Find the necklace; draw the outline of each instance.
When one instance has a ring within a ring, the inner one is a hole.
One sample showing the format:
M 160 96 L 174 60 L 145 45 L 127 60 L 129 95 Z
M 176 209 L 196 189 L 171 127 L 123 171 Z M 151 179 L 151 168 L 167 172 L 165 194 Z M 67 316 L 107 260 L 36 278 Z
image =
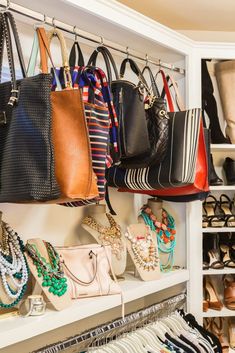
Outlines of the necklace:
M 9 304 L 5 304 L 2 302 L 0 302 L 0 307 L 9 308 L 16 306 L 23 296 L 26 290 L 26 285 L 28 281 L 29 276 L 29 272 L 27 263 L 24 254 L 24 249 L 23 242 L 15 231 L 5 222 L 1 222 L 2 232 L 2 243 L 0 246 L 0 274 L 4 290 L 9 298 L 10 298 L 14 301 Z M 14 288 L 13 290 L 12 285 Z
M 37 274 L 39 278 L 43 277 L 42 286 L 44 287 L 48 287 L 48 291 L 53 294 L 59 296 L 59 297 L 63 295 L 67 292 L 67 278 L 64 277 L 62 266 L 59 255 L 52 245 L 48 242 L 43 241 L 47 250 L 49 258 L 49 262 L 47 262 L 45 258 L 41 256 L 35 244 L 26 243 L 26 249 L 29 255 L 33 260 L 33 262 L 37 269 Z
M 162 219 L 160 223 L 148 205 L 144 205 L 142 208 L 141 215 L 145 223 L 145 224 L 149 225 L 151 230 L 156 232 L 157 239 L 159 252 L 169 254 L 168 257 L 167 262 L 164 264 L 161 263 L 161 271 L 169 271 L 172 269 L 174 260 L 174 252 L 176 244 L 175 234 L 176 234 L 174 218 L 164 209 L 162 209 Z
M 116 256 L 119 261 L 121 258 L 121 252 L 123 251 L 124 247 L 122 242 L 121 233 L 121 229 L 114 219 L 110 214 L 105 214 L 108 219 L 110 226 L 111 227 L 104 226 L 96 221 L 92 216 L 88 216 L 83 219 L 82 224 L 85 224 L 91 228 L 99 233 L 98 237 L 102 244 L 103 245 L 110 245 L 112 253 Z
M 136 236 L 132 235 L 129 227 L 127 227 L 127 231 L 125 234 L 126 238 L 131 242 L 131 245 L 135 260 L 136 263 L 145 270 L 148 271 L 155 270 L 159 263 L 155 244 L 154 244 L 151 233 L 150 232 L 150 227 L 146 225 L 147 234 Z

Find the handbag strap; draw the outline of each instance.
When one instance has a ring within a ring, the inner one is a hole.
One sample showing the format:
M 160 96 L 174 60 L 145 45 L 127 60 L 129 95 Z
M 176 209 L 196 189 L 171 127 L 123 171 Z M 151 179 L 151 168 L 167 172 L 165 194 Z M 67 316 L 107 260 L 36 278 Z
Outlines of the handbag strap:
M 55 28 L 53 28 L 53 29 L 48 32 L 47 31 L 48 42 L 48 46 L 50 49 L 50 45 L 53 38 L 56 37 L 58 38 L 60 44 L 62 59 L 62 65 L 64 69 L 63 71 L 64 75 L 64 80 L 66 89 L 67 88 L 72 88 L 72 82 L 69 64 L 68 57 L 66 42 L 64 37 L 62 33 L 59 29 Z
M 152 91 L 154 96 L 158 98 L 160 97 L 160 93 L 157 86 L 154 76 L 151 69 L 147 64 L 143 69 L 142 72 L 143 76 L 145 71 L 148 71 L 150 78 L 151 85 Z
M 85 64 L 84 59 L 84 55 L 83 57 L 82 51 L 79 44 L 77 40 L 75 40 L 71 49 L 69 57 L 69 66 L 71 67 L 80 66 L 78 67 L 83 67 Z M 77 66 L 76 63 L 76 51 L 77 53 Z
M 115 76 L 115 79 L 118 80 L 119 78 L 118 70 L 116 64 L 112 55 L 110 51 L 104 46 L 100 46 L 96 48 L 96 49 L 91 55 L 91 56 L 88 61 L 88 67 L 89 65 L 94 66 L 96 66 L 97 58 L 99 53 L 102 55 L 105 63 L 108 79 L 109 84 L 111 87 L 112 79 L 112 68 Z
M 120 77 L 123 78 L 125 73 L 127 63 L 129 63 L 132 70 L 137 76 L 139 80 L 139 84 L 145 85 L 143 86 L 150 95 L 150 91 L 147 83 L 145 79 L 138 66 L 134 60 L 130 58 L 126 58 L 122 61 L 120 69 Z
M 94 265 L 93 263 L 94 270 L 94 274 L 91 280 L 86 282 L 78 278 L 69 268 L 65 262 L 63 258 L 62 263 L 65 267 L 69 273 L 69 274 L 74 281 L 79 284 L 81 284 L 85 286 L 87 286 L 93 283 L 97 276 L 97 271 L 98 267 L 97 265 L 98 261 L 97 254 L 96 254 L 91 250 L 89 253 L 90 260 L 95 258 Z
M 185 106 L 183 100 L 183 99 L 179 91 L 177 82 L 175 80 L 169 73 L 166 77 L 167 83 L 168 83 L 168 87 L 172 86 L 174 86 L 173 87 L 175 94 L 175 101 L 180 112 L 185 110 Z M 165 95 L 165 90 L 164 87 L 161 96 L 163 99 Z M 171 83 L 170 86 L 169 85 L 169 83 Z
M 159 70 L 159 74 L 160 73 L 162 77 L 163 83 L 164 88 L 167 99 L 169 110 L 170 112 L 174 112 L 174 106 L 171 95 L 168 84 L 165 74 L 163 70 Z
M 44 74 L 48 74 L 48 71 L 47 56 L 49 56 L 54 73 L 55 78 L 56 82 L 57 90 L 62 90 L 62 85 L 61 87 L 60 81 L 56 72 L 56 70 L 52 60 L 48 43 L 48 41 L 45 29 L 42 27 L 38 27 L 35 32 L 34 37 L 34 39 L 28 66 L 27 73 L 28 76 L 34 76 L 38 52 L 38 49 L 40 53 L 41 71 Z

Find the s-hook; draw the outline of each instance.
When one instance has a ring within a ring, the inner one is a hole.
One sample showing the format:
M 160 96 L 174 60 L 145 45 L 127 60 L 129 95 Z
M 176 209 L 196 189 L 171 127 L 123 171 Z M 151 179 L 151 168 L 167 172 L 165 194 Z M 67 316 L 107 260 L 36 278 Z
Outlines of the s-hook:
M 145 65 L 148 66 L 148 54 L 146 54 L 145 57 Z
M 73 30 L 75 37 L 75 42 L 77 42 L 78 35 L 77 31 L 77 27 L 76 24 L 73 28 Z
M 7 3 L 5 7 L 4 6 L 2 10 L 1 8 L 1 12 L 4 12 L 9 10 L 10 6 L 11 5 L 10 0 L 7 0 Z
M 129 55 L 130 55 L 129 51 L 129 47 L 127 45 L 126 50 L 127 59 L 129 59 Z
M 103 46 L 104 44 L 104 39 L 101 35 L 100 37 L 100 45 Z

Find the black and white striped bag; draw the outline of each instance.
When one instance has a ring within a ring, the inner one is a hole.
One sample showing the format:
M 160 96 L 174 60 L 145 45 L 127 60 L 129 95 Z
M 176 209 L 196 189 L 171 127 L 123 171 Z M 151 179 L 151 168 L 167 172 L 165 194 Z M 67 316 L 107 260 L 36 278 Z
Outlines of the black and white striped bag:
M 189 110 L 171 113 L 168 113 L 170 120 L 170 126 L 167 153 L 165 158 L 160 165 L 148 167 L 149 168 L 126 169 L 115 166 L 106 171 L 106 176 L 109 186 L 121 188 L 127 188 L 131 190 L 151 190 L 185 186 L 193 183 L 195 178 L 199 135 L 201 116 L 201 109 L 192 109 Z

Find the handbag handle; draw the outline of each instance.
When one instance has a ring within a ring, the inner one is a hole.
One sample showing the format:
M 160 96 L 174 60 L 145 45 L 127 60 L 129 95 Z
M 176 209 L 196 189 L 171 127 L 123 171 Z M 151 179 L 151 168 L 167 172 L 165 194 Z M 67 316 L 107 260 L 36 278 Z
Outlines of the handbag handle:
M 139 80 L 139 83 L 142 83 L 144 86 L 147 92 L 150 93 L 150 91 L 147 83 L 145 79 L 138 66 L 134 60 L 130 58 L 126 58 L 122 61 L 120 69 L 120 77 L 123 78 L 125 73 L 127 63 L 129 63 L 132 70 L 137 76 Z
M 118 70 L 116 64 L 112 55 L 110 51 L 104 46 L 100 46 L 96 48 L 96 49 L 91 55 L 91 56 L 88 61 L 88 67 L 89 65 L 94 66 L 96 66 L 96 63 L 99 52 L 103 57 L 105 64 L 108 78 L 109 86 L 111 86 L 112 80 L 112 68 L 115 76 L 115 79 L 118 80 L 119 78 Z
M 147 64 L 143 69 L 142 71 L 142 75 L 144 75 L 144 72 L 147 71 L 148 71 L 150 77 L 151 85 L 152 90 L 155 97 L 160 98 L 160 93 L 157 86 L 154 76 L 151 69 Z
M 41 68 L 41 72 L 44 74 L 48 74 L 48 70 L 47 57 L 48 55 L 51 62 L 56 82 L 57 90 L 62 90 L 62 85 L 61 87 L 60 81 L 56 72 L 56 70 L 52 60 L 48 43 L 48 41 L 45 29 L 42 27 L 38 27 L 35 32 L 34 37 L 33 45 L 32 48 L 29 62 L 27 72 L 27 76 L 33 76 L 35 71 L 36 64 L 38 52 L 39 49 L 40 54 Z
M 15 68 L 13 52 L 12 45 L 11 33 L 10 28 L 12 31 L 13 35 L 16 46 L 21 68 L 23 78 L 26 77 L 26 72 L 23 57 L 22 51 L 18 34 L 17 29 L 14 18 L 10 12 L 5 12 L 0 14 L 1 30 L 1 43 L 2 45 L 1 50 L 0 65 L 1 63 L 0 72 L 0 78 L 1 76 L 3 58 L 4 40 L 6 40 L 7 54 L 10 71 L 12 89 L 11 90 L 11 94 L 7 105 L 13 106 L 18 100 L 18 92 L 16 80 Z
M 62 33 L 59 29 L 55 28 L 54 28 L 47 33 L 48 41 L 48 46 L 50 49 L 50 45 L 53 38 L 56 37 L 58 38 L 60 44 L 62 59 L 62 65 L 64 69 L 63 71 L 64 75 L 64 80 L 66 89 L 67 88 L 71 88 L 72 86 L 72 82 L 69 64 L 68 60 L 67 49 L 66 43 L 64 37 Z
M 94 273 L 93 278 L 89 281 L 87 282 L 83 281 L 77 277 L 77 276 L 73 274 L 73 272 L 69 269 L 64 260 L 61 261 L 62 263 L 65 267 L 69 273 L 71 277 L 76 283 L 81 284 L 87 286 L 93 283 L 97 275 L 97 268 L 98 268 L 97 264 L 98 260 L 97 258 L 98 256 L 91 250 L 89 253 L 89 258 L 92 259 L 94 258 L 93 255 L 95 256 L 95 260 Z
M 163 81 L 163 85 L 165 93 L 163 97 L 162 96 L 161 94 L 161 98 L 164 98 L 165 94 L 166 94 L 169 110 L 170 112 L 174 112 L 174 106 L 171 95 L 168 84 L 165 74 L 163 70 L 159 70 L 159 71 L 155 77 L 155 79 L 160 72 Z
M 167 82 L 169 88 L 169 84 L 170 82 L 172 87 L 173 86 L 175 94 L 175 101 L 180 112 L 185 110 L 185 106 L 183 100 L 183 99 L 179 91 L 177 82 L 175 80 L 169 73 L 166 77 Z M 163 88 L 161 96 L 163 99 L 165 95 L 165 89 Z
M 77 66 L 81 67 L 85 66 L 84 58 L 82 52 L 82 51 L 79 44 L 77 40 L 75 40 L 71 49 L 69 57 L 69 66 L 71 67 L 75 67 L 76 65 L 76 51 L 77 53 L 78 62 L 77 60 Z

